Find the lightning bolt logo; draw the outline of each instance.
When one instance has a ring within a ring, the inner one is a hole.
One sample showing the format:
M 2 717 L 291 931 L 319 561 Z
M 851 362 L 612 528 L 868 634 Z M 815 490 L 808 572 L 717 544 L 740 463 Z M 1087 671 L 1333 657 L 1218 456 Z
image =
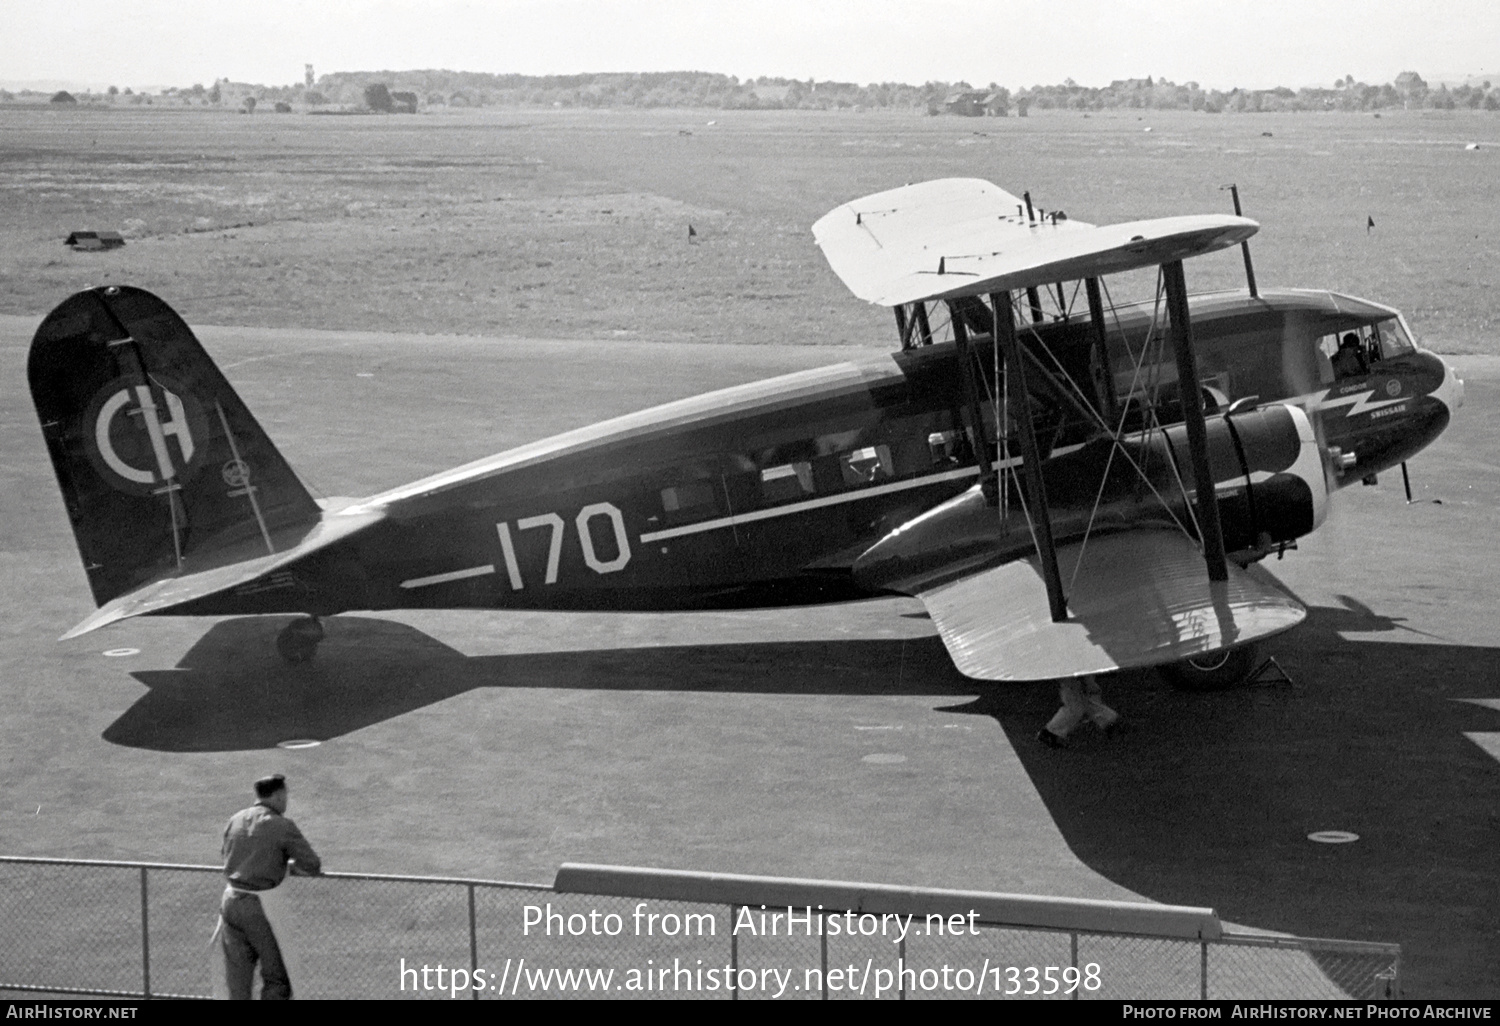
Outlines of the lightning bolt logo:
M 1328 391 L 1323 392 L 1322 396 L 1309 404 L 1309 412 L 1317 413 L 1347 406 L 1346 419 L 1371 412 L 1375 410 L 1407 401 L 1411 397 L 1398 394 L 1395 398 L 1372 400 L 1372 396 L 1376 394 L 1376 389 L 1372 388 L 1365 391 L 1342 396 L 1336 399 L 1327 399 Z

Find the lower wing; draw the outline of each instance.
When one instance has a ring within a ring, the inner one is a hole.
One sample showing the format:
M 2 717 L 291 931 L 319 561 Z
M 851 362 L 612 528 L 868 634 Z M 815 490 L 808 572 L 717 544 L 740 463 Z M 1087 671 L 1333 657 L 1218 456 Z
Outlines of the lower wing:
M 1168 530 L 1135 530 L 1057 547 L 1070 617 L 1060 624 L 1049 619 L 1046 588 L 1037 556 L 985 570 L 918 592 L 958 669 L 967 676 L 983 680 L 1014 681 L 1053 679 L 1175 662 L 1243 645 L 1288 630 L 1307 616 L 1303 605 L 1255 576 L 1231 565 L 1227 582 L 1208 581 L 1200 550 L 1187 536 Z

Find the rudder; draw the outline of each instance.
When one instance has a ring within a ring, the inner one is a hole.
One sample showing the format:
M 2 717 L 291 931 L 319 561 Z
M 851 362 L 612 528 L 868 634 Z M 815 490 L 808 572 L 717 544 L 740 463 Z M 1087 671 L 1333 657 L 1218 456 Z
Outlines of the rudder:
M 147 291 L 125 286 L 109 286 L 81 292 L 64 301 L 42 322 L 31 344 L 28 372 L 32 396 L 95 600 L 101 605 L 146 583 L 196 568 L 277 551 L 287 528 L 315 525 L 321 515 L 318 506 L 183 321 L 165 302 Z

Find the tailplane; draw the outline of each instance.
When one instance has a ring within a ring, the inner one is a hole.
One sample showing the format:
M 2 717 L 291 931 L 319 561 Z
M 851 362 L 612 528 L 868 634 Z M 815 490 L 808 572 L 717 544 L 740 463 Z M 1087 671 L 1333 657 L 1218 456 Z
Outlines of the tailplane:
M 41 324 L 31 346 L 28 371 L 33 398 L 95 600 L 100 605 L 152 582 L 286 551 L 318 524 L 321 510 L 180 317 L 158 297 L 134 287 L 110 286 L 80 292 L 60 304 Z

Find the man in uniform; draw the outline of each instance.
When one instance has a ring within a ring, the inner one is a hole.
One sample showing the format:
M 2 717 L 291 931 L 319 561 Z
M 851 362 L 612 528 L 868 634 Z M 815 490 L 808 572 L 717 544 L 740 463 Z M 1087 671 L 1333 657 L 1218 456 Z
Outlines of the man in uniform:
M 221 904 L 220 934 L 226 963 L 227 984 L 231 1000 L 250 999 L 256 963 L 260 965 L 263 983 L 262 1000 L 289 1000 L 293 993 L 280 949 L 257 893 L 276 887 L 285 877 L 290 861 L 293 875 L 317 876 L 321 871 L 321 861 L 291 819 L 285 816 L 288 794 L 284 776 L 278 774 L 255 781 L 257 803 L 233 815 L 227 826 L 223 838 L 224 873 L 228 882 Z

